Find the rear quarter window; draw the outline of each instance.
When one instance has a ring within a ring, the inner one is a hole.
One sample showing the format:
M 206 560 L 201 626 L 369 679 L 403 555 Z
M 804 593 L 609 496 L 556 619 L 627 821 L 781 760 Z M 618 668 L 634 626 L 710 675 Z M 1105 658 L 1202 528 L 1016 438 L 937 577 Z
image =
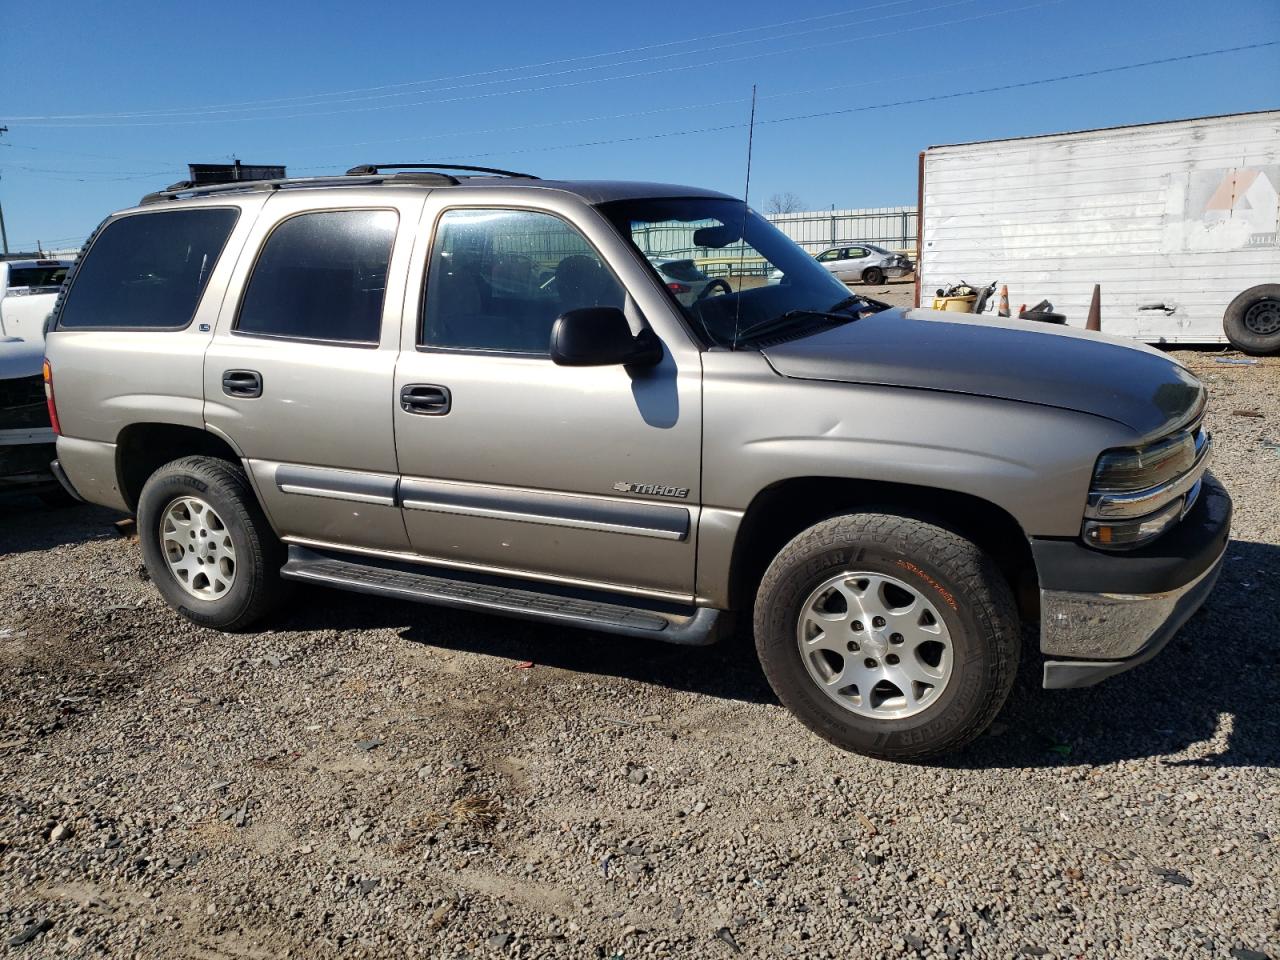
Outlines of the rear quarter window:
M 198 208 L 129 215 L 107 224 L 76 268 L 59 315 L 57 329 L 94 328 L 121 329 L 178 329 L 189 325 L 205 287 L 239 215 L 238 208 Z

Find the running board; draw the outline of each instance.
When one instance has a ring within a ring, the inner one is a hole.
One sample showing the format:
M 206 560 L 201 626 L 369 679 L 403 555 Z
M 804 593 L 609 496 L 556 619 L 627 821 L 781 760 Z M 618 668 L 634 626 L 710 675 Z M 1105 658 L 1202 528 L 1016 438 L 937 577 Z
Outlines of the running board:
M 383 566 L 319 553 L 303 547 L 289 545 L 288 561 L 280 571 L 282 577 L 363 593 L 463 609 L 483 611 L 530 620 L 562 624 L 626 636 L 648 638 L 681 645 L 706 645 L 716 641 L 715 627 L 722 611 L 696 607 L 689 616 L 487 582 L 478 582 L 410 570 L 400 566 Z

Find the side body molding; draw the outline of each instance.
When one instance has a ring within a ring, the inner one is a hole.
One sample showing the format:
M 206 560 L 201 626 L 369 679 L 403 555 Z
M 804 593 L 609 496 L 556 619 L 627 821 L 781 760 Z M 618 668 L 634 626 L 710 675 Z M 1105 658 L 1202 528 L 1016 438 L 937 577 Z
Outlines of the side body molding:
M 641 503 L 431 480 L 403 479 L 400 488 L 401 503 L 406 510 L 421 510 L 441 513 L 492 518 L 672 540 L 684 540 L 689 536 L 691 520 L 688 508 L 655 503 Z
M 395 506 L 397 481 L 394 476 L 380 475 L 299 465 L 281 464 L 275 467 L 275 483 L 279 490 L 284 493 L 391 506 Z

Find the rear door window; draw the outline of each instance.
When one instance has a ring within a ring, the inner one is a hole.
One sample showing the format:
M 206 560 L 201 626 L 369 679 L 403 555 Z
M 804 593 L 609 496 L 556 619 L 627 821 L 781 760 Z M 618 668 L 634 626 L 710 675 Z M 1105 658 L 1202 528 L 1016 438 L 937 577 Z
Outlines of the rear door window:
M 255 265 L 241 305 L 236 332 L 249 335 L 364 345 L 376 344 L 379 339 L 388 267 L 398 222 L 397 213 L 389 210 L 340 210 L 299 214 L 284 221 L 271 232 Z
M 238 208 L 202 208 L 166 211 L 125 216 L 106 225 L 76 269 L 58 318 L 58 329 L 104 328 L 113 329 L 180 329 L 190 324 L 208 279 L 240 214 Z

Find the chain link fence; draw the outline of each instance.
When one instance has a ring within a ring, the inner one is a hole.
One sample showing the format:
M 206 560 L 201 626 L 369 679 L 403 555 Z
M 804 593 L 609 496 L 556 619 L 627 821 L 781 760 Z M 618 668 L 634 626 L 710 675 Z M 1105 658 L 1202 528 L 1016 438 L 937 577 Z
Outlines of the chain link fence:
M 907 255 L 917 263 L 918 211 L 913 205 L 892 207 L 799 212 L 767 215 L 768 219 L 809 253 L 815 255 L 828 248 L 844 244 L 871 243 Z

